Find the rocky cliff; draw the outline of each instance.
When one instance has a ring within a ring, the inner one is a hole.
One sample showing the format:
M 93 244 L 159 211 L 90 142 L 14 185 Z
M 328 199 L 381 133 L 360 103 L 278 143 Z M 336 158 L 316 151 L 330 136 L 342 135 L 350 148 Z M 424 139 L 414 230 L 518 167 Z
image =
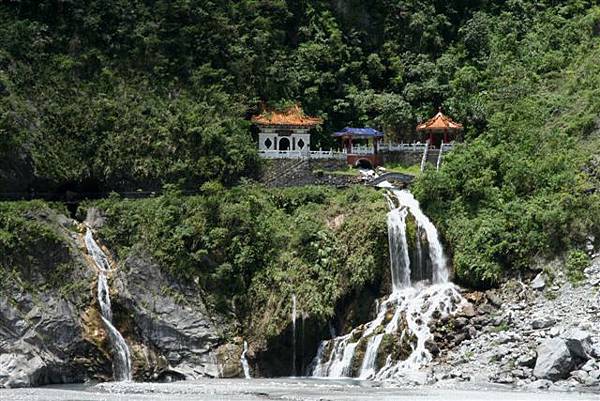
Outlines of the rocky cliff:
M 82 225 L 50 209 L 28 212 L 27 218 L 55 234 L 58 241 L 52 244 L 39 240 L 37 249 L 30 249 L 31 255 L 10 268 L 4 266 L 2 272 L 3 280 L 0 298 L 0 387 L 32 386 L 93 380 L 108 380 L 112 377 L 111 354 L 105 330 L 100 320 L 95 288 L 96 274 L 82 239 Z M 216 322 L 205 307 L 199 290 L 194 283 L 182 283 L 163 274 L 156 264 L 141 249 L 133 251 L 130 257 L 120 263 L 110 279 L 115 325 L 123 333 L 132 352 L 134 380 L 166 380 L 171 378 L 219 376 L 219 365 L 227 365 L 226 361 L 217 364 L 217 347 L 224 342 L 222 332 L 228 326 L 223 321 Z M 227 370 L 228 375 L 238 375 L 240 370 L 235 367 Z

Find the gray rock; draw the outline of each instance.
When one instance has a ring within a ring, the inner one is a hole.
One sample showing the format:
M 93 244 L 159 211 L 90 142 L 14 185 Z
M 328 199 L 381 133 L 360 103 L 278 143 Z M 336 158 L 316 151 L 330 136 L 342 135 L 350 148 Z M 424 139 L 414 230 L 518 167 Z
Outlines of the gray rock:
M 532 280 L 531 285 L 530 283 L 532 289 L 537 290 L 543 290 L 546 285 L 546 283 L 545 276 L 543 272 L 541 272 Z
M 532 382 L 525 387 L 529 389 L 532 390 L 548 389 L 552 384 L 553 383 L 549 380 L 541 379 Z
M 493 379 L 494 382 L 501 384 L 512 384 L 516 381 L 515 380 L 510 374 L 504 373 Z
M 470 339 L 476 338 L 477 334 L 477 330 L 472 326 L 469 326 L 467 330 Z
M 537 330 L 540 329 L 544 329 L 552 326 L 556 323 L 555 319 L 554 319 L 550 317 L 544 317 L 533 320 L 531 324 L 532 328 Z
M 600 359 L 600 343 L 596 343 L 592 345 L 591 354 L 591 356 L 595 358 Z
M 215 326 L 211 320 L 198 290 L 193 283 L 180 283 L 170 278 L 142 252 L 134 252 L 125 262 L 124 268 L 119 271 L 118 299 L 131 313 L 142 342 L 151 344 L 166 357 L 172 368 L 190 378 L 209 377 L 218 377 L 220 373 L 217 363 L 216 347 L 222 342 Z M 179 304 L 178 299 L 185 299 L 185 305 Z M 171 291 L 163 291 L 166 285 Z
M 476 312 L 475 309 L 471 303 L 467 303 L 463 308 L 460 313 L 462 315 L 469 318 L 476 316 Z
M 592 352 L 592 345 L 591 336 L 588 332 L 575 328 L 567 331 L 561 336 L 565 341 L 567 347 L 572 355 L 572 356 L 586 360 L 591 356 Z
M 574 366 L 569 349 L 563 339 L 557 338 L 553 338 L 544 341 L 537 349 L 537 358 L 533 373 L 538 379 L 546 379 L 554 381 L 568 377 L 568 375 Z
M 561 333 L 561 329 L 560 328 L 555 326 L 550 329 L 549 334 L 551 337 L 555 337 L 559 335 Z
M 525 354 L 524 354 L 517 358 L 516 363 L 519 366 L 523 366 L 527 367 L 532 368 L 535 366 L 536 362 L 536 356 L 534 352 L 529 352 Z
M 588 372 L 595 370 L 598 366 L 598 365 L 593 359 L 589 359 L 584 365 L 579 368 L 582 370 Z
M 588 379 L 589 375 L 588 373 L 582 370 L 575 370 L 570 373 L 571 377 L 578 381 L 578 382 L 583 383 Z
M 486 296 L 487 298 L 491 304 L 497 307 L 500 307 L 502 304 L 503 303 L 501 299 L 496 293 L 495 291 L 491 290 L 490 290 L 486 292 Z

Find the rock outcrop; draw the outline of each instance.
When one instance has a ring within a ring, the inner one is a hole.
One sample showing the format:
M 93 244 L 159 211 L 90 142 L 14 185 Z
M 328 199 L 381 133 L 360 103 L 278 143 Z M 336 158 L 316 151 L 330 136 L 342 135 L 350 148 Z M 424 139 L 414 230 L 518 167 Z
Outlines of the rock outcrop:
M 110 365 L 106 354 L 86 338 L 85 324 L 81 317 L 85 306 L 93 302 L 91 289 L 95 274 L 87 266 L 77 240 L 77 235 L 69 229 L 74 227 L 74 222 L 49 210 L 27 216 L 52 229 L 62 240 L 61 245 L 56 250 L 56 244 L 39 241 L 39 248 L 30 251 L 38 253 L 38 258 L 44 265 L 21 270 L 18 279 L 3 282 L 0 294 L 0 387 L 17 387 L 83 381 L 86 377 L 101 380 L 109 376 Z
M 567 378 L 574 366 L 574 361 L 564 339 L 557 338 L 553 338 L 545 341 L 537 348 L 537 358 L 533 373 L 537 378 L 555 381 L 561 379 Z
M 0 387 L 22 387 L 79 382 L 87 380 L 112 380 L 112 357 L 107 335 L 101 322 L 96 297 L 96 273 L 83 244 L 80 226 L 76 222 L 50 210 L 41 210 L 27 216 L 47 226 L 59 237 L 58 243 L 46 244 L 39 242 L 39 249 L 30 250 L 36 253 L 41 266 L 27 266 L 25 262 L 17 280 L 4 280 L 0 289 Z M 224 342 L 220 331 L 229 327 L 226 321 L 214 322 L 201 297 L 203 292 L 193 283 L 184 283 L 167 276 L 141 249 L 136 249 L 109 278 L 113 303 L 114 323 L 124 336 L 133 357 L 134 380 L 159 380 L 175 378 L 219 377 L 216 348 Z M 88 222 L 95 227 L 102 227 L 104 217 L 95 209 L 88 213 Z M 229 369 L 229 375 L 235 375 L 235 369 Z
M 115 285 L 118 295 L 114 302 L 120 303 L 126 312 L 116 317 L 121 319 L 123 324 L 132 328 L 125 334 L 133 341 L 140 342 L 145 347 L 153 350 L 163 356 L 168 363 L 162 371 L 147 373 L 148 369 L 153 370 L 153 366 L 146 366 L 143 359 L 134 360 L 138 375 L 145 377 L 159 376 L 164 372 L 175 372 L 192 379 L 205 376 L 218 377 L 219 373 L 215 349 L 223 341 L 200 296 L 201 290 L 192 283 L 184 284 L 167 276 L 142 250 L 133 252 L 126 260 L 116 280 Z M 225 323 L 221 322 L 219 326 L 224 327 Z
M 475 317 L 460 315 L 432 331 L 436 337 L 436 342 L 440 349 L 440 357 L 429 366 L 433 380 L 456 379 L 483 383 L 492 382 L 533 389 L 546 388 L 557 390 L 597 388 L 600 384 L 598 368 L 600 364 L 600 299 L 597 295 L 600 283 L 600 255 L 595 255 L 590 266 L 584 270 L 584 279 L 575 286 L 569 280 L 559 260 L 544 266 L 545 283 L 542 288 L 534 278 L 528 284 L 514 279 L 504 283 L 500 288 L 493 291 L 465 293 L 465 297 L 474 304 Z

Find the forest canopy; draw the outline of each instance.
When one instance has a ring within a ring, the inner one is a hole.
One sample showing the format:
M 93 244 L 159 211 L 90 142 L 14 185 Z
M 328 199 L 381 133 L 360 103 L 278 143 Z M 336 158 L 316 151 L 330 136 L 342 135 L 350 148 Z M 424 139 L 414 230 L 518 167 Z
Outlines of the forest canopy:
M 389 139 L 412 140 L 416 123 L 430 116 L 440 106 L 457 121 L 464 123 L 466 144 L 448 156 L 439 174 L 429 173 L 417 180 L 415 192 L 448 241 L 457 273 L 467 281 L 496 283 L 505 269 L 520 269 L 534 257 L 581 245 L 589 232 L 598 232 L 598 166 L 600 119 L 600 11 L 596 1 L 377 0 L 299 1 L 271 0 L 212 1 L 204 0 L 154 1 L 122 0 L 56 1 L 3 1 L 0 12 L 0 191 L 160 189 L 164 184 L 176 184 L 183 188 L 199 188 L 202 183 L 216 180 L 228 186 L 259 175 L 260 164 L 251 135 L 249 117 L 263 105 L 301 103 L 306 113 L 324 118 L 325 124 L 312 140 L 315 147 L 332 145 L 329 133 L 345 126 L 371 126 L 385 131 Z

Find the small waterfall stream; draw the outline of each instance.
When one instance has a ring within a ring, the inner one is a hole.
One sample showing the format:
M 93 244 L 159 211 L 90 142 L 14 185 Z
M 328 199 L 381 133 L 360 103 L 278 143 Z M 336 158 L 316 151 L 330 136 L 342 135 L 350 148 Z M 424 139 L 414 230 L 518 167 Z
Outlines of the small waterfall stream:
M 130 350 L 120 332 L 116 329 L 112 323 L 112 310 L 110 298 L 110 292 L 107 275 L 111 270 L 108 258 L 93 238 L 93 233 L 88 226 L 84 239 L 86 247 L 95 264 L 98 271 L 98 279 L 97 294 L 101 312 L 101 318 L 108 333 L 110 343 L 112 347 L 113 361 L 113 376 L 116 381 L 128 381 L 132 380 L 132 374 Z
M 431 334 L 428 326 L 434 315 L 438 317 L 451 314 L 458 310 L 464 301 L 453 284 L 448 282 L 448 274 L 447 263 L 437 230 L 421 209 L 418 202 L 409 191 L 395 189 L 385 181 L 381 186 L 390 190 L 386 197 L 390 210 L 388 214 L 388 237 L 390 253 L 390 270 L 392 281 L 392 293 L 378 305 L 377 315 L 373 321 L 358 327 L 346 335 L 323 341 L 312 364 L 312 375 L 323 377 L 358 377 L 362 379 L 383 379 L 417 369 L 431 360 L 431 355 L 425 345 Z M 378 358 L 380 348 L 387 338 L 393 342 L 406 344 L 410 355 L 400 360 L 393 360 L 392 355 Z M 416 259 L 413 267 L 410 259 L 407 235 L 407 220 L 410 215 L 414 219 L 416 226 L 415 246 L 417 250 Z M 422 248 L 421 235 L 427 239 L 427 259 L 421 253 Z M 420 282 L 411 282 L 411 268 L 418 269 L 412 273 Z M 431 266 L 431 272 L 427 272 L 428 261 Z
M 243 351 L 241 355 L 240 360 L 243 369 L 244 375 L 245 379 L 251 379 L 249 364 L 246 356 L 248 351 L 248 345 L 246 341 L 244 341 L 243 346 Z
M 292 321 L 292 331 L 293 329 L 292 338 L 292 376 L 296 376 L 296 358 L 297 360 L 296 352 L 297 354 L 296 347 L 297 338 L 296 329 L 296 320 L 297 316 L 296 303 L 297 299 L 295 294 L 292 294 L 292 313 L 291 317 Z

